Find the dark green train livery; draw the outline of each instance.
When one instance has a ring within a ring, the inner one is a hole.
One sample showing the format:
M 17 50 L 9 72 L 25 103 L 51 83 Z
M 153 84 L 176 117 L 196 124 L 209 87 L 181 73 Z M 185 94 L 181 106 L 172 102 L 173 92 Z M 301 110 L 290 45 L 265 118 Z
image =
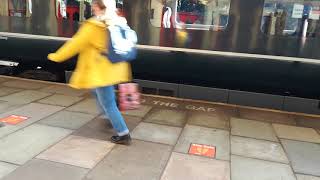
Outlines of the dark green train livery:
M 117 0 L 118 14 L 126 17 L 130 26 L 137 32 L 139 40 L 138 44 L 138 58 L 132 64 L 135 81 L 139 82 L 144 92 L 186 98 L 197 99 L 244 105 L 270 108 L 319 114 L 320 78 L 320 31 L 319 27 L 320 1 L 316 0 L 300 1 L 296 0 Z M 76 32 L 81 22 L 91 17 L 90 0 L 2 0 L 0 4 L 0 62 L 16 62 L 20 64 L 14 68 L 13 75 L 26 74 L 31 71 L 43 71 L 54 76 L 47 80 L 63 82 L 67 80 L 64 72 L 72 72 L 76 58 L 60 65 L 47 61 L 47 54 L 57 49 Z

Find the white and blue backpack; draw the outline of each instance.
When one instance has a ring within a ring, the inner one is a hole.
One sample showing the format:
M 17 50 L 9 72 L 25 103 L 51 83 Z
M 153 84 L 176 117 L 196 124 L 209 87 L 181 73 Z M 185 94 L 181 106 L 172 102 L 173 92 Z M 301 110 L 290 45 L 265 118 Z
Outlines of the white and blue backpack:
M 124 62 L 129 62 L 135 59 L 137 55 L 137 50 L 136 46 L 137 42 L 137 36 L 136 32 L 129 27 L 126 23 L 120 23 L 122 24 L 117 24 L 109 25 L 107 29 L 109 33 L 109 45 L 108 52 L 103 54 L 113 63 Z

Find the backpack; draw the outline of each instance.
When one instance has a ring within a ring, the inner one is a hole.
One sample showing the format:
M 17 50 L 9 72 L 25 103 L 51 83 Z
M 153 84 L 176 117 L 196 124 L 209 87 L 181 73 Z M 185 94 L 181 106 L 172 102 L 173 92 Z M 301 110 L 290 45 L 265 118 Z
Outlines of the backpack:
M 113 63 L 124 62 L 124 61 L 129 62 L 135 59 L 137 55 L 136 42 L 137 44 L 137 35 L 135 31 L 130 28 L 127 24 L 114 24 L 116 25 L 112 25 L 108 26 L 109 40 L 109 44 L 108 53 L 103 54 Z

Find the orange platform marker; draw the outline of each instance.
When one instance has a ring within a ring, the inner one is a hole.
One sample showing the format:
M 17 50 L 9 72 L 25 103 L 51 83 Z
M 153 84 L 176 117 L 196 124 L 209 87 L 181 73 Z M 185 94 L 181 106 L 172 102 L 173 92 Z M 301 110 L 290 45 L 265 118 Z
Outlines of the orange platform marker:
M 20 123 L 28 119 L 28 117 L 15 115 L 10 115 L 10 116 L 0 119 L 0 122 L 6 123 L 8 124 L 15 125 Z
M 201 156 L 212 157 L 210 158 L 215 158 L 216 152 L 216 147 L 207 145 L 198 144 L 194 144 L 192 143 L 189 150 L 189 154 L 197 155 Z

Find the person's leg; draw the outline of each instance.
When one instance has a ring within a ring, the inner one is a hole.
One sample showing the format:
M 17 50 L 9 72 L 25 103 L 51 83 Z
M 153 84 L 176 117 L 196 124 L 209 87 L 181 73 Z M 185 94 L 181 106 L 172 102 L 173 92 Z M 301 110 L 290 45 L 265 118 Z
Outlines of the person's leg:
M 101 105 L 102 108 L 106 115 L 107 116 L 109 116 L 110 122 L 111 122 L 113 127 L 116 131 L 118 135 L 119 136 L 113 136 L 111 140 L 116 143 L 124 143 L 121 141 L 125 141 L 130 140 L 129 130 L 117 106 L 115 99 L 114 87 L 112 86 L 109 86 L 105 87 L 97 88 L 96 91 L 97 99 Z
M 109 119 L 109 115 L 103 110 L 103 106 L 99 100 L 97 96 L 97 90 L 95 89 L 93 89 L 91 93 L 92 93 L 93 96 L 96 100 L 96 104 L 98 109 L 101 114 L 102 111 L 103 115 L 103 119 L 107 122 L 108 126 L 110 126 L 112 129 L 111 125 L 112 127 L 112 125 Z

